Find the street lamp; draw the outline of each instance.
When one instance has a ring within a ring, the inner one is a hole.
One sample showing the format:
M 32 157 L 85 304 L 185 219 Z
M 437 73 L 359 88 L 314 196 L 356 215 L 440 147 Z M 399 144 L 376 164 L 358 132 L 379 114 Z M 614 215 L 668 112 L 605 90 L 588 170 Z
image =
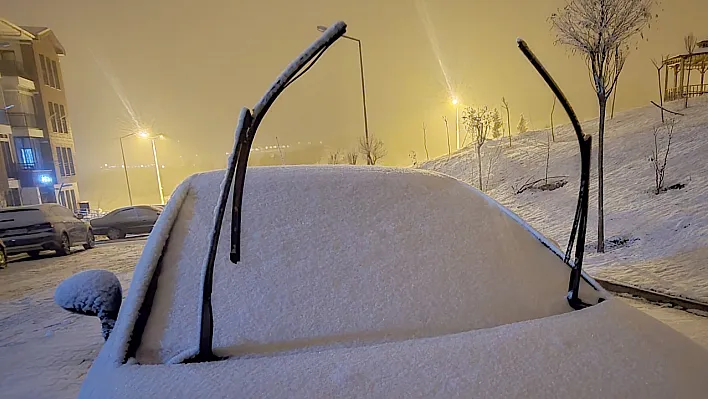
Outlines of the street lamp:
M 365 130 L 365 140 L 367 147 L 367 165 L 373 165 L 373 160 L 371 159 L 370 148 L 369 134 L 368 127 L 368 120 L 366 100 L 365 80 L 364 75 L 363 55 L 362 48 L 362 44 L 360 40 L 356 38 L 346 35 L 342 35 L 343 38 L 354 41 L 358 44 L 359 56 L 360 69 L 361 81 L 362 93 L 363 111 Z M 317 30 L 321 32 L 325 32 L 328 28 L 324 26 L 317 26 Z
M 124 149 L 122 139 L 133 136 L 137 136 L 144 139 L 150 139 L 151 141 L 153 155 L 155 166 L 160 199 L 160 203 L 164 205 L 164 193 L 161 179 L 159 163 L 156 149 L 155 140 L 156 138 L 163 139 L 164 135 L 161 134 L 156 136 L 150 135 L 146 130 L 143 130 L 120 137 L 120 143 L 124 169 L 130 204 L 132 207 L 133 203 L 132 196 L 128 177 L 127 166 L 125 159 Z
M 459 102 L 458 98 L 454 97 L 452 100 L 452 104 L 455 106 L 456 114 L 456 140 L 457 150 L 461 149 L 460 148 L 460 138 L 459 117 Z

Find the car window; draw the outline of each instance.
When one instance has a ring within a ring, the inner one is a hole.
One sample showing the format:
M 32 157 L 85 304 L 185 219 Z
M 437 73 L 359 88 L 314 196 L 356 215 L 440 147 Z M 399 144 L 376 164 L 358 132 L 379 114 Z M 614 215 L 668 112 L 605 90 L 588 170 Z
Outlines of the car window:
M 134 208 L 126 208 L 115 213 L 114 216 L 115 218 L 122 219 L 132 218 L 137 216 L 137 214 Z
M 150 208 L 136 208 L 136 209 L 138 216 L 143 217 L 154 217 L 156 216 L 158 211 L 154 209 Z
M 0 211 L 0 229 L 5 229 L 19 227 L 29 226 L 46 222 L 45 216 L 40 209 L 9 209 Z
M 75 218 L 75 216 L 73 212 L 69 209 L 61 206 L 55 206 L 53 207 L 52 208 L 52 214 L 54 215 L 65 219 L 70 218 Z

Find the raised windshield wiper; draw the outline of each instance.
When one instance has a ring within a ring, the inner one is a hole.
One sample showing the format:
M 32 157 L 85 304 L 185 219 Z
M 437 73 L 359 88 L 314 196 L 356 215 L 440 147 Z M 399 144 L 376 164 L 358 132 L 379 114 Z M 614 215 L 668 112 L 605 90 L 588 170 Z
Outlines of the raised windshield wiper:
M 582 273 L 582 265 L 584 250 L 587 224 L 589 185 L 591 158 L 591 136 L 583 134 L 581 126 L 573 109 L 566 97 L 557 84 L 528 46 L 524 40 L 517 39 L 518 47 L 534 67 L 561 103 L 569 118 L 575 131 L 580 149 L 581 161 L 581 170 L 580 185 L 576 210 L 572 229 L 564 260 L 571 268 L 567 298 L 568 302 L 573 309 L 577 310 L 585 308 L 591 305 L 582 301 L 579 297 L 579 290 Z M 576 245 L 574 263 L 570 264 L 571 251 L 574 241 Z
M 221 359 L 213 353 L 213 324 L 212 303 L 213 275 L 219 239 L 232 182 L 234 183 L 232 199 L 230 260 L 234 263 L 240 262 L 240 238 L 243 190 L 249 154 L 257 130 L 264 116 L 282 92 L 311 68 L 328 48 L 346 32 L 346 23 L 338 22 L 329 28 L 293 62 L 280 75 L 252 111 L 245 108 L 241 111 L 233 150 L 229 158 L 228 167 L 221 185 L 219 201 L 214 215 L 212 235 L 210 239 L 208 252 L 202 272 L 202 300 L 200 306 L 199 346 L 197 354 L 185 362 L 207 362 Z

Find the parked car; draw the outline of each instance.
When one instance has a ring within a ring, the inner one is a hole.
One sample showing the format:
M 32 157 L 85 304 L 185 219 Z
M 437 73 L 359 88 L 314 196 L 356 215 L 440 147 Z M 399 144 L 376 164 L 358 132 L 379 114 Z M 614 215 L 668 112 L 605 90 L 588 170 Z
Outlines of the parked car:
M 102 217 L 93 219 L 90 222 L 95 235 L 104 235 L 112 240 L 125 238 L 127 234 L 146 234 L 151 232 L 163 209 L 154 206 L 146 205 L 140 206 L 133 206 L 121 208 L 115 210 Z
M 91 227 L 83 221 L 69 209 L 57 204 L 42 204 L 38 205 L 6 208 L 0 210 L 0 236 L 6 247 L 6 254 L 14 254 L 26 252 L 32 257 L 37 257 L 43 250 L 54 250 L 59 255 L 66 255 L 70 253 L 73 246 L 82 245 L 86 250 L 94 247 L 94 237 Z
M 708 391 L 708 352 L 692 340 L 611 295 L 581 270 L 587 216 L 590 152 L 581 143 L 583 172 L 570 242 L 576 244 L 575 262 L 511 211 L 474 188 L 449 176 L 412 169 L 340 166 L 285 166 L 247 169 L 249 149 L 260 121 L 279 93 L 344 32 L 344 23 L 337 23 L 289 67 L 254 110 L 242 110 L 235 145 L 227 169 L 190 176 L 175 191 L 144 247 L 123 306 L 119 278 L 105 270 L 83 271 L 60 283 L 55 292 L 55 303 L 72 312 L 99 316 L 106 342 L 85 378 L 79 398 L 333 398 L 610 398 L 700 398 Z

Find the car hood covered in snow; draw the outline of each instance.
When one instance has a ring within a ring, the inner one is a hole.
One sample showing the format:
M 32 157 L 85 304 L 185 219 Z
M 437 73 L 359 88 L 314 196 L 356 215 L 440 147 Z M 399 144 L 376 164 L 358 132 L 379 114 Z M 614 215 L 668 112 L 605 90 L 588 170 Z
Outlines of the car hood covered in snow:
M 565 298 L 570 271 L 551 244 L 510 212 L 466 184 L 442 175 L 401 169 L 343 167 L 276 167 L 248 169 L 244 195 L 241 263 L 234 265 L 229 260 L 229 213 L 224 223 L 215 269 L 213 297 L 215 353 L 229 359 L 210 363 L 180 364 L 198 348 L 200 284 L 211 224 L 202 216 L 213 212 L 223 171 L 191 176 L 175 191 L 147 243 L 113 333 L 88 374 L 80 397 L 359 397 L 647 397 L 696 397 L 708 389 L 705 373 L 708 353 L 696 344 L 657 321 L 613 299 L 580 311 L 572 311 Z M 580 297 L 591 304 L 608 295 L 589 278 L 581 284 Z

